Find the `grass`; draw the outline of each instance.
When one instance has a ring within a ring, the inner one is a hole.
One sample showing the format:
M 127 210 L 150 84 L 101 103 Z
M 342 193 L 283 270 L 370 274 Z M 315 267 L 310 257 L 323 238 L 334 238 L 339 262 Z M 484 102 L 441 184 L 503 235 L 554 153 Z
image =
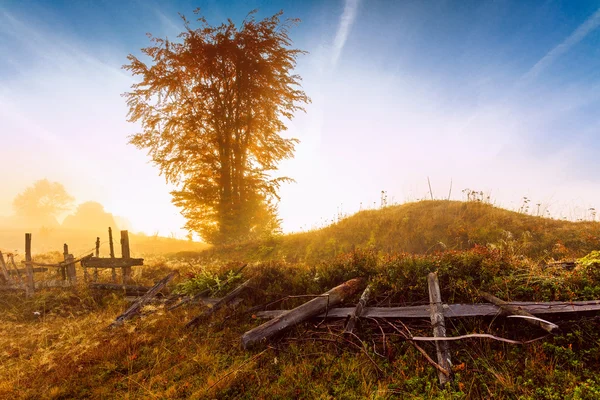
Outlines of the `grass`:
M 485 205 L 468 204 L 460 223 L 454 213 L 464 208 L 462 203 L 429 201 L 401 207 L 360 213 L 322 231 L 271 239 L 261 245 L 274 248 L 261 260 L 257 252 L 260 242 L 240 246 L 207 253 L 163 256 L 147 261 L 146 266 L 133 268 L 136 282 L 147 286 L 176 268 L 182 277 L 171 285 L 192 293 L 210 286 L 218 297 L 244 279 L 253 278 L 253 288 L 244 293 L 244 302 L 235 308 L 220 311 L 191 332 L 182 326 L 200 311 L 199 306 L 181 307 L 171 312 L 153 306 L 148 314 L 111 331 L 106 328 L 128 305 L 120 295 L 94 293 L 82 287 L 70 290 L 45 290 L 28 300 L 14 294 L 0 296 L 0 398 L 87 398 L 308 399 L 381 399 L 404 398 L 459 399 L 468 398 L 525 399 L 596 399 L 600 394 L 600 319 L 594 314 L 552 320 L 561 326 L 561 333 L 526 345 L 514 345 L 481 339 L 471 339 L 451 344 L 454 380 L 447 389 L 437 387 L 437 372 L 416 349 L 384 322 L 364 321 L 356 332 L 361 339 L 340 337 L 344 321 L 300 324 L 272 342 L 248 352 L 240 349 L 240 335 L 259 324 L 248 311 L 258 305 L 274 302 L 270 308 L 292 308 L 307 298 L 285 298 L 291 295 L 319 294 L 350 278 L 362 276 L 374 287 L 371 305 L 427 304 L 426 274 L 437 270 L 445 302 L 481 302 L 474 289 L 484 289 L 503 299 L 531 301 L 600 299 L 600 260 L 597 252 L 583 258 L 573 270 L 544 264 L 546 260 L 564 257 L 582 257 L 595 249 L 589 236 L 598 230 L 598 224 L 547 220 L 508 212 Z M 488 333 L 520 341 L 542 337 L 544 332 L 513 319 L 448 319 L 448 334 Z M 417 233 L 435 229 L 421 242 L 405 237 L 390 252 L 385 248 L 397 232 L 408 232 L 397 222 L 409 214 Z M 429 320 L 405 322 L 414 336 L 431 336 Z M 333 237 L 341 247 L 315 261 L 310 261 Z M 255 260 L 234 279 L 227 281 L 228 271 L 238 270 L 241 260 Z M 467 234 L 453 239 L 452 234 L 461 223 Z M 430 243 L 445 240 L 446 248 L 428 249 Z M 435 358 L 435 346 L 425 342 L 422 347 Z M 346 302 L 354 305 L 360 293 Z M 300 250 L 312 243 L 312 250 Z M 367 233 L 353 229 L 371 229 Z
M 206 250 L 200 253 L 186 253 L 194 257 L 203 256 L 207 259 L 257 261 L 285 259 L 289 262 L 312 263 L 351 251 L 355 248 L 373 248 L 379 251 L 389 253 L 405 252 L 419 254 L 426 254 L 444 250 L 463 250 L 478 245 L 493 244 L 498 247 L 511 247 L 513 251 L 537 260 L 545 260 L 580 257 L 597 248 L 600 237 L 600 223 L 586 221 L 574 222 L 533 216 L 498 208 L 486 203 L 472 201 L 466 202 L 435 200 L 437 201 L 423 201 L 359 212 L 336 223 L 319 230 L 272 237 L 257 241 Z

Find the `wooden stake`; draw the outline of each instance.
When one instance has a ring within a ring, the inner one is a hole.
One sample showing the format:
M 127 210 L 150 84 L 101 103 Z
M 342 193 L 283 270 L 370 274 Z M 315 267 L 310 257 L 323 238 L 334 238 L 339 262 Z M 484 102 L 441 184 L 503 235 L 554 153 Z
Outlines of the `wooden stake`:
M 109 241 L 109 245 L 110 257 L 113 258 L 115 257 L 114 252 L 114 247 L 112 233 L 112 229 L 110 226 L 108 229 Z
M 30 297 L 34 294 L 35 288 L 34 278 L 33 273 L 33 267 L 31 263 L 32 259 L 31 251 L 31 247 L 32 233 L 26 233 L 25 236 L 26 268 L 27 279 L 26 288 L 26 296 Z
M 311 300 L 306 303 L 247 332 L 242 337 L 242 345 L 245 350 L 276 335 L 291 327 L 325 311 L 329 308 L 339 303 L 356 292 L 362 284 L 362 279 L 356 278 L 348 281 L 332 289 L 320 296 Z
M 482 297 L 491 303 L 499 307 L 506 313 L 514 315 L 525 316 L 525 321 L 533 325 L 541 328 L 550 333 L 552 333 L 556 330 L 559 329 L 558 325 L 545 321 L 539 319 L 535 317 L 530 313 L 522 309 L 521 307 L 512 305 L 486 292 L 480 291 L 479 293 L 481 297 Z
M 343 333 L 352 333 L 354 328 L 357 321 L 362 315 L 365 307 L 370 295 L 370 285 L 364 291 L 361 296 L 359 301 L 356 307 L 351 314 L 345 329 Z
M 72 284 L 76 284 L 76 268 L 74 260 L 75 260 L 73 255 L 69 253 L 68 245 L 65 242 L 63 249 L 63 257 L 64 259 L 67 278 Z M 84 274 L 87 275 L 87 271 L 84 267 Z
M 95 257 L 99 258 L 100 243 L 100 239 L 101 238 L 97 237 L 95 245 Z
M 428 276 L 428 283 L 430 306 L 430 317 L 433 328 L 433 333 L 434 337 L 446 337 L 446 330 L 445 326 L 443 305 L 439 286 L 439 282 L 437 273 L 430 273 Z M 449 375 L 451 365 L 449 347 L 447 342 L 443 341 L 435 341 L 438 364 L 445 370 L 448 374 L 438 371 L 438 377 L 441 386 L 444 386 L 450 379 Z
M 97 258 L 99 257 L 100 243 L 100 239 L 101 238 L 97 237 L 95 245 L 95 257 Z M 97 282 L 98 280 L 98 268 L 94 268 L 94 272 L 93 277 L 94 282 Z
M 126 260 L 131 258 L 130 253 L 128 230 L 121 230 L 121 241 L 122 259 Z M 131 278 L 131 266 L 127 266 L 122 268 L 123 283 L 125 284 L 130 282 Z

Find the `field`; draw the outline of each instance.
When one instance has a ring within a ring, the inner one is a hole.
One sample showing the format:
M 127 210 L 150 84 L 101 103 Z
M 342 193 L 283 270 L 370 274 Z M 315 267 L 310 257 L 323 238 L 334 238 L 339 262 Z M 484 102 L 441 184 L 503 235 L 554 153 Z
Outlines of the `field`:
M 251 288 L 244 293 L 242 302 L 202 321 L 196 330 L 185 329 L 183 325 L 201 311 L 201 305 L 184 306 L 168 312 L 160 303 L 145 308 L 145 315 L 113 330 L 106 327 L 129 305 L 122 294 L 95 292 L 86 288 L 44 290 L 29 300 L 16 292 L 0 296 L 0 398 L 80 398 L 319 399 L 457 398 L 592 399 L 600 398 L 600 319 L 596 313 L 550 319 L 561 327 L 559 334 L 551 335 L 520 320 L 504 318 L 452 318 L 446 323 L 449 337 L 481 332 L 519 341 L 537 340 L 520 346 L 481 338 L 451 342 L 453 382 L 446 388 L 437 387 L 437 371 L 399 331 L 407 329 L 415 336 L 432 336 L 429 320 L 405 321 L 362 320 L 354 338 L 341 335 L 344 321 L 314 321 L 298 325 L 275 340 L 250 351 L 241 350 L 240 336 L 262 322 L 253 317 L 258 306 L 269 304 L 268 309 L 291 308 L 307 301 L 306 294 L 317 295 L 351 278 L 362 277 L 371 284 L 374 293 L 369 305 L 411 305 L 428 303 L 426 275 L 437 270 L 444 300 L 449 303 L 481 303 L 477 290 L 484 290 L 508 301 L 563 301 L 600 299 L 600 224 L 595 222 L 567 222 L 525 215 L 474 202 L 425 201 L 358 213 L 322 230 L 267 238 L 262 241 L 200 251 L 175 248 L 172 253 L 146 257 L 146 266 L 133 268 L 136 284 L 151 285 L 175 268 L 181 275 L 169 286 L 172 292 L 191 295 L 207 289 L 211 297 L 221 297 L 247 278 L 252 278 Z M 419 346 L 435 359 L 435 345 L 425 342 Z M 560 260 L 577 261 L 572 269 L 551 262 Z M 357 303 L 359 293 L 345 302 L 349 307 Z

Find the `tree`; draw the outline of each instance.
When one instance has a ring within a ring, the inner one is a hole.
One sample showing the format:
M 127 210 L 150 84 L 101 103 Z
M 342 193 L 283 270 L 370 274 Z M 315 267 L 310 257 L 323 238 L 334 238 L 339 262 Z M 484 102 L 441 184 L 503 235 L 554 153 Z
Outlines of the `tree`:
M 151 61 L 149 66 L 133 55 L 128 56 L 129 63 L 123 68 L 140 77 L 140 82 L 132 85 L 132 91 L 124 94 L 129 108 L 129 122 L 141 122 L 142 132 L 130 137 L 130 143 L 141 149 L 145 149 L 168 182 L 176 184 L 178 189 L 172 192 L 173 200 L 187 220 L 185 228 L 198 233 L 207 242 L 219 244 L 246 239 L 277 228 L 276 205 L 280 184 L 291 180 L 286 177 L 273 178 L 272 174 L 281 160 L 292 157 L 297 140 L 279 136 L 286 128 L 284 120 L 293 118 L 294 112 L 305 109 L 301 106 L 310 100 L 300 88 L 301 77 L 292 73 L 297 57 L 305 52 L 290 48 L 289 28 L 298 20 L 280 20 L 282 12 L 260 21 L 254 19 L 255 12 L 251 12 L 239 29 L 232 21 L 213 27 L 202 17 L 196 20 L 201 26 L 193 30 L 190 22 L 182 16 L 184 31 L 179 35 L 180 43 L 150 36 L 152 45 L 141 50 Z
M 71 208 L 74 198 L 68 194 L 63 185 L 57 182 L 51 182 L 46 179 L 36 181 L 33 185 L 16 196 L 13 202 L 13 207 L 17 216 L 28 218 L 53 219 L 63 212 L 67 211 Z
M 97 202 L 89 201 L 79 205 L 75 213 L 67 216 L 62 223 L 62 227 L 66 229 L 94 231 L 102 231 L 109 227 L 116 231 L 119 229 L 113 215 L 105 211 L 103 205 Z

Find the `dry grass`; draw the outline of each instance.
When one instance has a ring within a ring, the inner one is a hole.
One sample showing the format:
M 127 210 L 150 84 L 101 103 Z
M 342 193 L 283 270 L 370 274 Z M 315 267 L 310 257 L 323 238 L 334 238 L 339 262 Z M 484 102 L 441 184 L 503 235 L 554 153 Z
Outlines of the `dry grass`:
M 253 289 L 246 292 L 240 308 L 222 310 L 192 331 L 183 329 L 184 324 L 200 311 L 199 306 L 182 307 L 170 313 L 157 306 L 150 313 L 113 330 L 105 329 L 128 305 L 120 295 L 93 293 L 83 288 L 46 290 L 27 300 L 16 294 L 0 294 L 0 398 L 41 398 L 45 399 L 96 398 L 288 399 L 293 398 L 320 399 L 457 398 L 592 399 L 600 397 L 600 321 L 594 314 L 571 320 L 556 320 L 562 330 L 560 334 L 522 347 L 477 339 L 451 343 L 454 378 L 452 385 L 444 390 L 437 387 L 437 373 L 424 357 L 401 337 L 371 321 L 362 325 L 357 332 L 363 340 L 352 345 L 338 337 L 344 323 L 301 324 L 267 346 L 247 353 L 240 348 L 240 335 L 259 323 L 243 310 L 293 294 L 319 293 L 354 276 L 366 276 L 374 287 L 373 303 L 406 304 L 427 302 L 425 277 L 428 271 L 439 271 L 443 298 L 450 302 L 477 302 L 473 287 L 487 290 L 502 298 L 516 300 L 574 300 L 600 297 L 600 268 L 592 261 L 571 271 L 555 267 L 548 268 L 526 256 L 522 240 L 500 242 L 495 238 L 485 246 L 420 255 L 405 253 L 389 254 L 372 249 L 347 253 L 315 263 L 280 261 L 256 262 L 243 271 L 244 278 L 253 278 Z M 532 339 L 541 333 L 515 320 L 449 319 L 449 334 L 488 333 L 515 339 Z M 133 269 L 138 284 L 150 285 L 174 268 L 182 272 L 177 285 L 198 271 L 203 261 L 162 257 L 147 261 L 146 266 Z M 240 265 L 210 262 L 202 267 L 220 276 Z M 408 324 L 414 335 L 430 336 L 429 321 L 415 321 Z M 282 307 L 292 307 L 303 299 L 285 301 Z M 433 356 L 434 346 L 424 343 L 423 348 Z M 579 243 L 574 236 L 571 247 Z M 579 252 L 574 246 L 567 251 Z

